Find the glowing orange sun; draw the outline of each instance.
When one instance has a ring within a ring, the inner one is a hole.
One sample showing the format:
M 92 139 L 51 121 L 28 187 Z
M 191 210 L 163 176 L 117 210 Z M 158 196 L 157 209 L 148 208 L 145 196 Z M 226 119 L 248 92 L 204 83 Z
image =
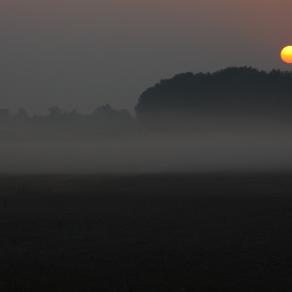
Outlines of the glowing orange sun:
M 281 52 L 281 57 L 282 61 L 288 64 L 292 64 L 292 46 L 287 46 L 283 48 Z

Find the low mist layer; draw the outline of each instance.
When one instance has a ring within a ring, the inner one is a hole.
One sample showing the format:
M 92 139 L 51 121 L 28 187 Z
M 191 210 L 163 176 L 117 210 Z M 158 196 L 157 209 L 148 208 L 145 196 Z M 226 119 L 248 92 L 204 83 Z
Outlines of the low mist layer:
M 291 153 L 292 137 L 286 132 L 272 135 L 257 133 L 232 135 L 228 133 L 217 133 L 185 135 L 163 135 L 147 133 L 143 135 L 129 137 L 124 139 L 106 139 L 87 142 L 78 141 L 72 142 L 59 141 L 41 142 L 10 143 L 2 144 L 0 150 L 0 157 L 1 163 L 0 172 L 5 173 L 120 173 L 168 172 L 239 170 L 267 170 L 292 168 L 292 157 Z
M 107 105 L 98 108 L 87 114 L 82 114 L 75 111 L 66 111 L 53 106 L 46 115 L 29 115 L 23 108 L 14 114 L 5 109 L 0 110 L 0 132 L 1 142 L 0 149 L 0 173 L 133 173 L 156 172 L 179 172 L 235 170 L 279 170 L 292 168 L 291 148 L 292 144 L 292 122 L 290 116 L 292 109 L 292 74 L 285 72 L 263 72 L 250 68 L 231 68 L 211 74 L 184 74 L 150 88 L 141 95 L 137 105 L 137 116 L 135 117 L 125 110 L 116 110 Z

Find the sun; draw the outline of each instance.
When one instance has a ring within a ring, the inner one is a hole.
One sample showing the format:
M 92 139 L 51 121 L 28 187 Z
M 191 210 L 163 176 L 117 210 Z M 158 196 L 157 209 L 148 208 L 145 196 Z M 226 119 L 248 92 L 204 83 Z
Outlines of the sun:
M 288 64 L 292 64 L 292 46 L 287 46 L 283 48 L 281 52 L 281 57 L 282 61 Z

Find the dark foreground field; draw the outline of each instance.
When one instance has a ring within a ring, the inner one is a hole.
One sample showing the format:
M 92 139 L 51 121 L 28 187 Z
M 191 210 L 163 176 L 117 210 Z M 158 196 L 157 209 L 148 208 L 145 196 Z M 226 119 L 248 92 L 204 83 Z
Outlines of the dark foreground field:
M 230 291 L 292 291 L 292 174 L 232 174 L 115 176 L 1 176 L 0 181 L 0 291 L 115 291 L 119 292 Z

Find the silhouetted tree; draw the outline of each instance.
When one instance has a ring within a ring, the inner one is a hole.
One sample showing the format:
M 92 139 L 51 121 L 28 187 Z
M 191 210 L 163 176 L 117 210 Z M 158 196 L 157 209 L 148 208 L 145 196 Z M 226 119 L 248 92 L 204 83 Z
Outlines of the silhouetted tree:
M 9 109 L 5 108 L 0 108 L 0 120 L 5 120 L 10 118 L 10 113 Z
M 54 107 L 51 107 L 47 110 L 49 110 L 49 116 L 52 118 L 54 118 L 62 116 L 64 113 L 64 111 L 62 109 L 57 106 L 52 106 Z
M 217 114 L 263 114 L 268 115 L 276 112 L 289 114 L 292 110 L 292 73 L 275 70 L 268 72 L 262 71 L 249 67 L 232 67 L 212 73 L 200 73 L 196 74 L 190 73 L 179 74 L 168 80 L 163 80 L 158 84 L 146 90 L 141 96 L 136 107 L 136 112 L 138 116 L 159 115 L 166 113 L 181 113 L 202 114 L 206 113 Z
M 27 112 L 24 108 L 20 108 L 18 110 L 17 109 L 16 118 L 22 120 L 26 120 L 30 117 L 29 116 Z

